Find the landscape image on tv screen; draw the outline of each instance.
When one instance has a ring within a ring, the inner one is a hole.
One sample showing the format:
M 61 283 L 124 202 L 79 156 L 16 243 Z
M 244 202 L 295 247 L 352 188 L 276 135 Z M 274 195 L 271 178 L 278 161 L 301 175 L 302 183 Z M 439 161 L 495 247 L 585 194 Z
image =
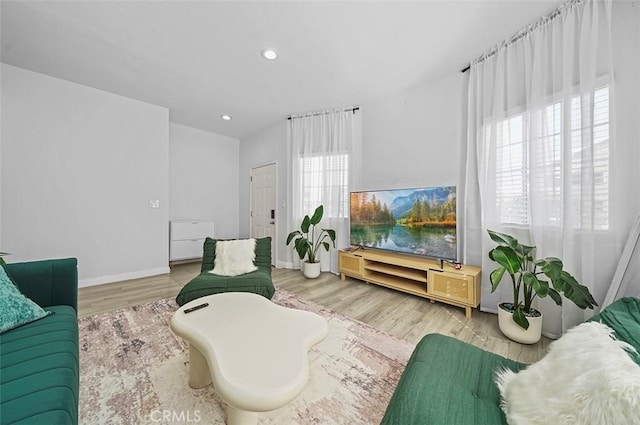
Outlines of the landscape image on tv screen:
M 457 257 L 456 208 L 456 186 L 441 186 L 410 189 L 386 190 L 355 192 L 350 193 L 350 244 L 357 246 L 388 250 L 456 261 Z

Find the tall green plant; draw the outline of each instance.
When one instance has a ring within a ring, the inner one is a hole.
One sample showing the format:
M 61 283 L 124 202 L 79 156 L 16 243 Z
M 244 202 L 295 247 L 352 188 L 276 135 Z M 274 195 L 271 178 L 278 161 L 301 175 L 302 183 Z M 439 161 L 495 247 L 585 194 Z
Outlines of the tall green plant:
M 561 293 L 581 309 L 594 308 L 597 304 L 587 287 L 579 283 L 571 274 L 564 270 L 562 261 L 554 257 L 549 257 L 542 259 L 534 259 L 535 247 L 521 244 L 512 236 L 488 230 L 489 236 L 499 245 L 488 253 L 490 259 L 497 263 L 501 266 L 491 272 L 490 277 L 493 292 L 497 289 L 505 274 L 510 275 L 513 292 L 513 319 L 521 328 L 528 329 L 529 323 L 525 315 L 533 310 L 531 306 L 535 297 L 543 298 L 548 296 L 558 305 L 562 304 Z M 522 292 L 523 299 L 519 297 Z M 542 278 L 547 277 L 548 281 Z
M 321 229 L 316 236 L 316 225 L 319 224 L 323 216 L 323 206 L 319 205 L 316 209 L 311 218 L 306 214 L 300 226 L 300 230 L 296 230 L 290 233 L 287 238 L 286 245 L 288 246 L 294 240 L 294 248 L 302 261 L 308 255 L 308 262 L 313 263 L 318 262 L 317 256 L 319 248 L 323 247 L 329 252 L 330 244 L 325 240 L 328 238 L 335 248 L 336 231 L 332 229 Z

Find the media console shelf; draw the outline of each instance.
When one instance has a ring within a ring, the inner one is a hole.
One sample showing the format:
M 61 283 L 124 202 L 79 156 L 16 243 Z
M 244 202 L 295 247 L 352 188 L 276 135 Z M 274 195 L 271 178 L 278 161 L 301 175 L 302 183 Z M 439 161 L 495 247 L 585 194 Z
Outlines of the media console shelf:
M 433 300 L 465 308 L 465 314 L 467 318 L 471 317 L 472 309 L 477 307 L 480 302 L 481 268 L 465 265 L 459 270 L 447 264 L 442 265 L 439 260 L 430 259 L 370 249 L 360 249 L 352 252 L 340 250 L 339 255 L 339 270 L 343 281 L 347 276 Z

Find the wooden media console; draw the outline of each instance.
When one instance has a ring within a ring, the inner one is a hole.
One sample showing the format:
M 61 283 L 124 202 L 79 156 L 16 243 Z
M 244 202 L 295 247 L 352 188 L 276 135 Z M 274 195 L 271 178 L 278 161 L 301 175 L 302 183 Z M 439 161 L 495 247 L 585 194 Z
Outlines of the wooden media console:
M 339 255 L 339 269 L 342 281 L 347 276 L 429 299 L 465 308 L 465 314 L 467 318 L 471 317 L 472 309 L 480 304 L 481 268 L 474 266 L 463 265 L 461 269 L 457 269 L 445 262 L 438 260 L 371 249 L 360 249 L 351 252 L 340 250 Z

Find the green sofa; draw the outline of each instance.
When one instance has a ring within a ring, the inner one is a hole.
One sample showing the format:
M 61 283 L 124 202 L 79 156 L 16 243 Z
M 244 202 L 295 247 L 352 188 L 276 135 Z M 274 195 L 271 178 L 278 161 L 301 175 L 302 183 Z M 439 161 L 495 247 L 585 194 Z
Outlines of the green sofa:
M 77 309 L 77 293 L 78 287 L 77 262 L 75 258 L 8 264 L 4 266 L 7 273 L 17 285 L 22 293 L 52 314 L 43 318 L 8 331 L 0 335 L 0 424 L 41 425 L 78 424 L 79 359 Z
M 214 267 L 217 240 L 207 237 L 203 246 L 203 257 L 200 274 L 185 285 L 176 297 L 176 302 L 181 306 L 195 299 L 209 295 L 226 292 L 251 292 L 271 299 L 275 292 L 275 288 L 272 282 L 271 273 L 271 237 L 256 238 L 255 257 L 254 264 L 259 268 L 255 271 L 237 276 L 220 276 L 209 273 Z
M 429 334 L 418 343 L 403 373 L 384 415 L 381 425 L 490 425 L 507 424 L 506 419 L 500 407 L 500 393 L 494 381 L 495 371 L 504 367 L 517 371 L 527 366 L 444 335 Z M 617 301 L 590 319 L 601 322 L 614 329 L 617 338 L 630 344 L 640 351 L 640 299 L 628 297 Z M 635 362 L 640 364 L 640 357 L 632 356 Z

